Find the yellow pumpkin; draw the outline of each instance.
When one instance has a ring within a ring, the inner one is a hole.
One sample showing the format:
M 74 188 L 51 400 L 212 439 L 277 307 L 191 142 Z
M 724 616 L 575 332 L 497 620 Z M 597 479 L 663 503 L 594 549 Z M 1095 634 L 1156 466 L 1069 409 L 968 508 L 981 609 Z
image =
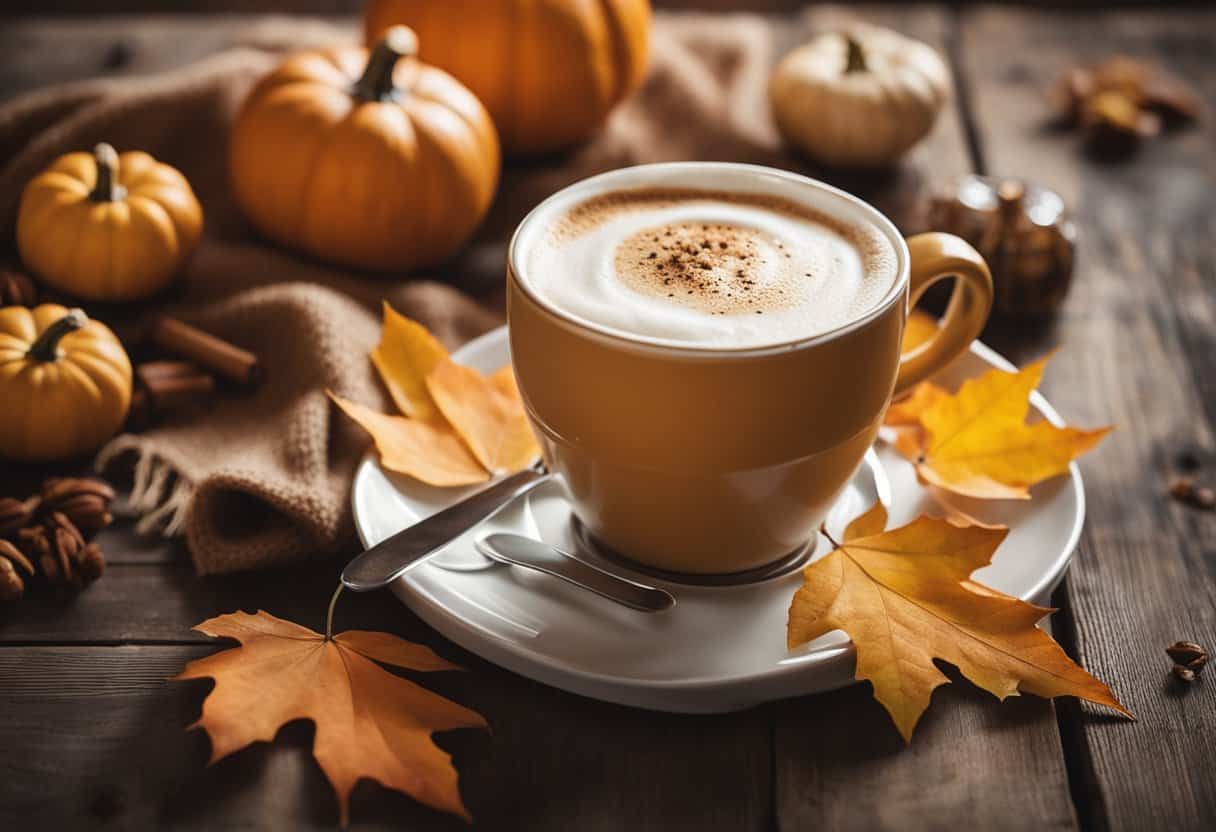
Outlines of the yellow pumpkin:
M 99 143 L 92 153 L 76 152 L 64 155 L 28 183 L 22 194 L 17 223 L 17 243 L 24 264 L 52 287 L 81 298 L 104 301 L 132 300 L 150 296 L 168 286 L 198 245 L 203 223 L 202 209 L 183 174 L 143 152 L 116 153 L 112 146 Z
M 365 14 L 365 34 L 370 44 L 394 23 L 411 26 L 421 38 L 423 59 L 453 74 L 480 98 L 493 118 L 505 149 L 511 153 L 536 153 L 564 148 L 584 140 L 602 123 L 613 107 L 640 83 L 646 70 L 651 12 L 649 0 L 544 0 L 372 0 Z
M 65 459 L 95 450 L 121 427 L 129 407 L 132 389 L 132 369 L 127 354 L 113 332 L 99 321 L 89 320 L 82 311 L 47 303 L 32 309 L 16 306 L 0 308 L 0 424 L 0 457 L 23 461 L 41 462 Z
M 470 236 L 487 212 L 497 185 L 500 163 L 497 135 L 485 109 L 469 91 L 447 73 L 416 61 L 417 39 L 408 28 L 396 27 L 370 52 L 355 47 L 305 52 L 292 56 L 257 85 L 242 108 L 231 134 L 230 165 L 235 196 L 254 225 L 265 235 L 285 245 L 340 264 L 371 270 L 404 270 L 436 263 L 448 257 Z

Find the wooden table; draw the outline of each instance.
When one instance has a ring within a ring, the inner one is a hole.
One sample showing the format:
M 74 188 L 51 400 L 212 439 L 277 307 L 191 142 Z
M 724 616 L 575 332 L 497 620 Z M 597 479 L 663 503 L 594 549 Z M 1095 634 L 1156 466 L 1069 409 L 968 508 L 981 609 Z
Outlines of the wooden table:
M 940 690 L 908 749 L 863 686 L 719 716 L 671 716 L 603 704 L 555 690 L 498 669 L 438 638 L 386 593 L 345 601 L 338 612 L 339 626 L 382 629 L 431 644 L 473 672 L 428 679 L 438 690 L 488 716 L 494 733 L 463 731 L 441 736 L 461 772 L 462 789 L 479 828 L 544 830 L 1073 828 L 1216 829 L 1216 677 L 1186 687 L 1172 681 L 1163 647 L 1185 637 L 1216 647 L 1216 517 L 1170 501 L 1165 484 L 1180 466 L 1216 480 L 1216 152 L 1216 14 L 1209 9 L 1059 13 L 1010 7 L 862 7 L 860 15 L 927 39 L 949 54 L 959 83 L 957 105 L 894 179 L 849 184 L 912 227 L 914 198 L 924 187 L 969 170 L 1031 176 L 1058 189 L 1074 208 L 1082 231 L 1076 285 L 1062 315 L 1047 329 L 996 329 L 988 340 L 1019 363 L 1063 343 L 1049 371 L 1045 392 L 1069 420 L 1081 426 L 1117 422 L 1118 431 L 1083 463 L 1090 513 L 1075 564 L 1057 600 L 1056 632 L 1072 656 L 1111 685 L 1140 722 L 1124 722 L 1071 700 L 1013 699 L 1003 705 L 964 683 Z M 319 628 L 339 564 L 321 563 L 270 573 L 198 579 L 179 550 L 117 528 L 104 534 L 111 569 L 72 604 L 30 599 L 0 614 L 0 829 L 332 828 L 337 804 L 308 752 L 312 729 L 302 722 L 285 727 L 273 745 L 258 745 L 209 768 L 206 736 L 183 731 L 197 716 L 208 683 L 166 683 L 185 662 L 218 649 L 190 626 L 222 611 L 263 609 Z M 1041 91 L 1062 68 L 1118 50 L 1154 58 L 1197 85 L 1210 107 L 1207 124 L 1155 143 L 1126 163 L 1096 164 L 1079 153 L 1077 138 L 1045 128 Z M 242 18 L 25 20 L 0 26 L 0 95 L 74 77 L 155 71 L 220 48 L 239 34 Z M 360 828 L 460 829 L 463 825 L 366 781 L 353 795 L 353 824 Z M 787 43 L 836 12 L 817 9 L 807 17 L 771 17 L 776 37 Z M 17 492 L 39 473 L 8 467 L 1 493 Z

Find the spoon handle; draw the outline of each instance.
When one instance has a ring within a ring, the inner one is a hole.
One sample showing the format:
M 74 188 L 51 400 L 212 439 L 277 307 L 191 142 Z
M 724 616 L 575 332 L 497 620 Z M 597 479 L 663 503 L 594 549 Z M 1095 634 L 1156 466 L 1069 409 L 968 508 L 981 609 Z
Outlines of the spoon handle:
M 340 581 L 353 591 L 368 591 L 386 586 L 398 577 L 443 549 L 449 543 L 489 517 L 512 500 L 546 482 L 552 475 L 538 467 L 521 471 L 471 495 L 376 544 L 350 561 L 343 571 Z
M 625 606 L 644 612 L 659 612 L 673 607 L 676 599 L 664 590 L 617 576 L 595 567 L 552 545 L 520 535 L 504 533 L 493 533 L 477 541 L 476 548 L 486 557 L 499 562 L 532 569 L 551 575 Z

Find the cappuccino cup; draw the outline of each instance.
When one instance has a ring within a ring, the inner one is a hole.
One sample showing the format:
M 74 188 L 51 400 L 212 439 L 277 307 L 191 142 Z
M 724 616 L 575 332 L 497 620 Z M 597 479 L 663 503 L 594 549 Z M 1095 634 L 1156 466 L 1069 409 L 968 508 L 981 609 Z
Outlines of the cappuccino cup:
M 529 214 L 516 231 L 508 252 L 507 293 L 511 352 L 520 392 L 549 469 L 562 475 L 575 515 L 596 543 L 647 568 L 699 576 L 736 574 L 762 568 L 804 548 L 870 448 L 890 401 L 967 349 L 987 319 L 993 295 L 990 274 L 979 253 L 958 237 L 934 232 L 904 239 L 885 216 L 859 199 L 826 184 L 780 170 L 732 163 L 666 163 L 621 169 L 587 179 L 552 195 Z M 950 305 L 935 337 L 905 354 L 900 349 L 908 311 L 930 285 L 955 277 Z

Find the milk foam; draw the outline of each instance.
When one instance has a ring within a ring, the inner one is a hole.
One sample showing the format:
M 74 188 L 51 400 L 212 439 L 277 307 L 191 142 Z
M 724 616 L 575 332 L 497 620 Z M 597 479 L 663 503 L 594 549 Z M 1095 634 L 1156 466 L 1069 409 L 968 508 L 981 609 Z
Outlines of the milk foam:
M 573 317 L 620 332 L 687 345 L 725 348 L 762 346 L 801 339 L 825 332 L 864 315 L 887 295 L 896 277 L 896 254 L 889 240 L 876 229 L 858 228 L 784 199 L 757 194 L 678 189 L 619 190 L 578 203 L 555 222 L 525 255 L 525 283 L 539 296 Z

